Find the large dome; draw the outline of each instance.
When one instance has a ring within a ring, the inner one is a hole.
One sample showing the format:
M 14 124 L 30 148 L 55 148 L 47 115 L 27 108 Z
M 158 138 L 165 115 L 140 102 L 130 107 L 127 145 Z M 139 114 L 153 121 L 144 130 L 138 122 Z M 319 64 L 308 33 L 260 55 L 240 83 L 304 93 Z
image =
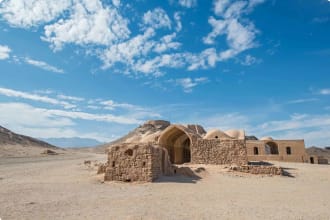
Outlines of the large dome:
M 204 139 L 231 139 L 231 137 L 230 137 L 222 131 L 218 129 L 213 129 L 209 131 L 208 131 L 204 137 Z
M 245 138 L 245 131 L 243 130 L 227 130 L 229 131 L 225 131 L 225 135 L 226 134 L 231 137 L 235 139 L 237 139 L 244 140 Z
M 273 138 L 268 136 L 269 137 L 263 137 L 259 140 L 266 141 L 273 141 Z

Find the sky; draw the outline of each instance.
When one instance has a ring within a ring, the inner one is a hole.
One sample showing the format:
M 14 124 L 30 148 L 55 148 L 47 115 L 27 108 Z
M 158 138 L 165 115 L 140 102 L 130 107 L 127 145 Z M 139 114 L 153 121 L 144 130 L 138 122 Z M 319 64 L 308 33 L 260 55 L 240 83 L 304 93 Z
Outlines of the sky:
M 305 139 L 306 145 L 330 146 L 330 2 L 326 0 L 166 0 L 158 1 L 144 0 L 0 0 L 0 125 L 19 133 L 39 138 L 91 138 L 105 143 L 120 137 L 147 120 L 158 119 L 168 120 L 173 123 L 200 124 L 206 129 L 217 128 L 222 130 L 233 129 L 244 129 L 247 135 L 270 136 L 276 139 Z

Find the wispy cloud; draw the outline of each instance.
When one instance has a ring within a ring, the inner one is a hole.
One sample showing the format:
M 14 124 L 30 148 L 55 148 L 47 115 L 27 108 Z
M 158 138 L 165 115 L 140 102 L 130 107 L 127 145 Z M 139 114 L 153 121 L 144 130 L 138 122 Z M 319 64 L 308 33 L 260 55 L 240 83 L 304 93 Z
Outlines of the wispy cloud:
M 7 46 L 3 45 L 0 45 L 0 60 L 4 60 L 9 58 L 10 56 L 11 49 Z
M 202 77 L 198 78 L 185 78 L 177 79 L 174 81 L 176 85 L 178 85 L 182 87 L 185 93 L 191 93 L 193 90 L 193 88 L 199 85 L 207 82 L 208 80 L 209 79 L 205 77 Z
M 324 88 L 325 89 L 321 89 L 319 92 L 319 94 L 324 95 L 330 95 L 330 88 Z
M 0 120 L 2 125 L 14 130 L 16 132 L 34 137 L 41 138 L 47 138 L 78 137 L 93 138 L 103 142 L 109 141 L 113 139 L 112 135 L 105 134 L 92 132 L 87 133 L 83 132 L 78 132 L 75 128 L 76 123 L 74 121 L 73 117 L 67 117 L 60 114 L 55 113 L 48 109 L 41 108 L 37 108 L 27 104 L 23 103 L 0 103 Z
M 49 71 L 56 73 L 64 73 L 64 70 L 53 66 L 43 61 L 37 60 L 32 59 L 27 57 L 27 58 L 24 59 L 25 63 L 26 63 L 33 66 L 37 67 L 44 70 Z
M 150 27 L 155 29 L 162 28 L 166 28 L 171 29 L 171 21 L 166 12 L 161 8 L 157 8 L 153 10 L 150 10 L 144 14 L 143 19 L 143 24 Z
M 320 100 L 316 98 L 309 98 L 307 99 L 301 99 L 291 100 L 286 103 L 289 104 L 300 104 L 310 102 L 315 102 Z
M 248 49 L 253 48 L 257 46 L 255 39 L 258 32 L 253 23 L 247 19 L 242 19 L 243 16 L 251 12 L 253 8 L 259 4 L 265 2 L 262 0 L 257 0 L 243 1 L 231 2 L 227 0 L 217 0 L 214 4 L 214 14 L 221 18 L 219 19 L 212 17 L 209 18 L 209 23 L 213 29 L 203 40 L 205 44 L 214 44 L 217 37 L 222 35 L 226 35 L 227 42 L 229 47 L 227 50 L 221 52 L 218 56 L 218 60 L 226 60 L 231 58 Z
M 191 8 L 197 6 L 197 0 L 179 0 L 178 3 L 182 6 L 187 8 Z
M 81 97 L 69 96 L 61 94 L 56 96 L 58 97 L 57 98 L 59 99 L 72 101 L 81 102 L 79 101 L 84 101 L 85 99 Z
M 73 108 L 77 107 L 76 106 L 68 102 L 55 99 L 47 96 L 43 96 L 26 92 L 19 91 L 0 87 L 0 94 L 10 97 L 14 97 L 31 100 L 41 102 L 50 104 L 54 105 L 58 105 L 63 106 L 63 107 L 68 109 Z

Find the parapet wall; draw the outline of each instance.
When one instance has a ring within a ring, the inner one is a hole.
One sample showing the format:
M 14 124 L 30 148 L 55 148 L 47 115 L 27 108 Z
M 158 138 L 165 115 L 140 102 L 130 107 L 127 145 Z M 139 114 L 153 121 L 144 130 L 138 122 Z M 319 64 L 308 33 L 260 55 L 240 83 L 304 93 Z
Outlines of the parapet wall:
M 191 163 L 200 164 L 229 164 L 244 165 L 248 163 L 247 156 L 247 152 L 245 142 L 244 140 L 230 140 L 208 139 L 210 140 L 204 139 L 199 139 L 195 142 L 194 142 L 191 148 Z

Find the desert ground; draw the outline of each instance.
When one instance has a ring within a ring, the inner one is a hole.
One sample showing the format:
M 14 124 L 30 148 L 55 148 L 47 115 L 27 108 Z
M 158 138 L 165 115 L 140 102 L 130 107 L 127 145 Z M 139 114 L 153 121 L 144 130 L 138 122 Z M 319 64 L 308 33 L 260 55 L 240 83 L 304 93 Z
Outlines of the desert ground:
M 330 166 L 293 163 L 275 163 L 287 169 L 291 176 L 258 176 L 247 174 L 229 172 L 222 166 L 193 165 L 192 170 L 203 166 L 202 172 L 197 173 L 200 178 L 180 176 L 163 177 L 155 183 L 138 183 L 102 182 L 102 175 L 96 175 L 96 167 L 84 165 L 84 160 L 106 162 L 106 155 L 68 151 L 58 155 L 46 155 L 18 157 L 0 157 L 0 216 L 1 220 L 20 219 L 330 219 Z

